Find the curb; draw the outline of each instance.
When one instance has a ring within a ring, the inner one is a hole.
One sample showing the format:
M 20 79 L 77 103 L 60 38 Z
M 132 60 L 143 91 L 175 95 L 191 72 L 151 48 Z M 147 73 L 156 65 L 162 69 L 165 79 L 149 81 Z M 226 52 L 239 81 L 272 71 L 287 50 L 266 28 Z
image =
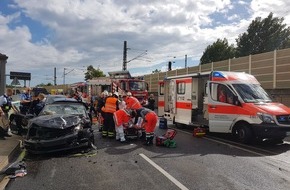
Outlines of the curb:
M 0 180 L 0 190 L 5 190 L 5 189 L 8 184 L 10 180 L 8 176 L 5 176 L 1 182 Z
M 8 155 L 3 155 L 5 156 L 0 155 L 0 171 L 4 169 L 4 168 L 8 166 L 8 164 L 12 162 L 21 151 L 20 145 L 21 143 L 21 141 L 19 140 L 12 149 Z
M 9 144 L 5 143 L 10 146 L 2 148 L 7 148 L 6 149 L 3 154 L 3 152 L 0 152 L 4 155 L 0 155 L 0 171 L 1 171 L 7 167 L 14 161 L 18 158 L 21 152 L 21 140 L 19 139 L 11 139 L 9 142 Z M 6 176 L 4 175 L 0 175 L 0 190 L 4 190 L 10 179 Z

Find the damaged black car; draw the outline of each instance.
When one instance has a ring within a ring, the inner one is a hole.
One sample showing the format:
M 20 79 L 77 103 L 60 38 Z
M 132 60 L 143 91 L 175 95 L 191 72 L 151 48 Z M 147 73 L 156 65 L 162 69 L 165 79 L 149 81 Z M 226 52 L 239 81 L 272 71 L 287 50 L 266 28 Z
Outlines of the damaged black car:
M 94 136 L 93 132 L 91 119 L 84 104 L 73 99 L 61 99 L 50 104 L 47 104 L 43 109 L 38 116 L 34 118 L 29 120 L 28 131 L 26 137 L 24 141 L 24 146 L 29 153 L 38 154 L 47 153 L 65 150 L 82 147 L 94 147 Z

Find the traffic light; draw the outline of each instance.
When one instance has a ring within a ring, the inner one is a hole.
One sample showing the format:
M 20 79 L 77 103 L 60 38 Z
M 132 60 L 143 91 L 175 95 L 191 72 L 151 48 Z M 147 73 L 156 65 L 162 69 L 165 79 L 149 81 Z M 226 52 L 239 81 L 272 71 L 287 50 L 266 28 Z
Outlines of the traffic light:
M 172 62 L 170 60 L 168 63 L 168 71 L 171 71 L 172 69 Z

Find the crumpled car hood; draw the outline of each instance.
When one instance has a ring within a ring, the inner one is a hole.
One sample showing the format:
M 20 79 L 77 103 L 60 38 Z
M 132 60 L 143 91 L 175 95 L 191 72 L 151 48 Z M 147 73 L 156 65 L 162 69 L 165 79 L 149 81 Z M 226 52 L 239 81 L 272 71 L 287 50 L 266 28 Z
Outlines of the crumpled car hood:
M 44 116 L 39 116 L 30 120 L 31 122 L 31 124 L 35 124 L 42 127 L 53 128 L 63 129 L 71 127 L 77 125 L 81 122 L 81 118 L 79 116 L 75 115 L 42 115 Z

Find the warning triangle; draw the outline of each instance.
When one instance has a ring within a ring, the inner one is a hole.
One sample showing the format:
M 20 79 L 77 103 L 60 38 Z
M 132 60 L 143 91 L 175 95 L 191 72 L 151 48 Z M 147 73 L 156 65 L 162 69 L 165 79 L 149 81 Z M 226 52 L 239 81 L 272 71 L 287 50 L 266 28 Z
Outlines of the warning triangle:
M 17 86 L 15 85 L 20 85 L 20 84 L 19 80 L 15 77 L 11 83 L 11 85 Z

